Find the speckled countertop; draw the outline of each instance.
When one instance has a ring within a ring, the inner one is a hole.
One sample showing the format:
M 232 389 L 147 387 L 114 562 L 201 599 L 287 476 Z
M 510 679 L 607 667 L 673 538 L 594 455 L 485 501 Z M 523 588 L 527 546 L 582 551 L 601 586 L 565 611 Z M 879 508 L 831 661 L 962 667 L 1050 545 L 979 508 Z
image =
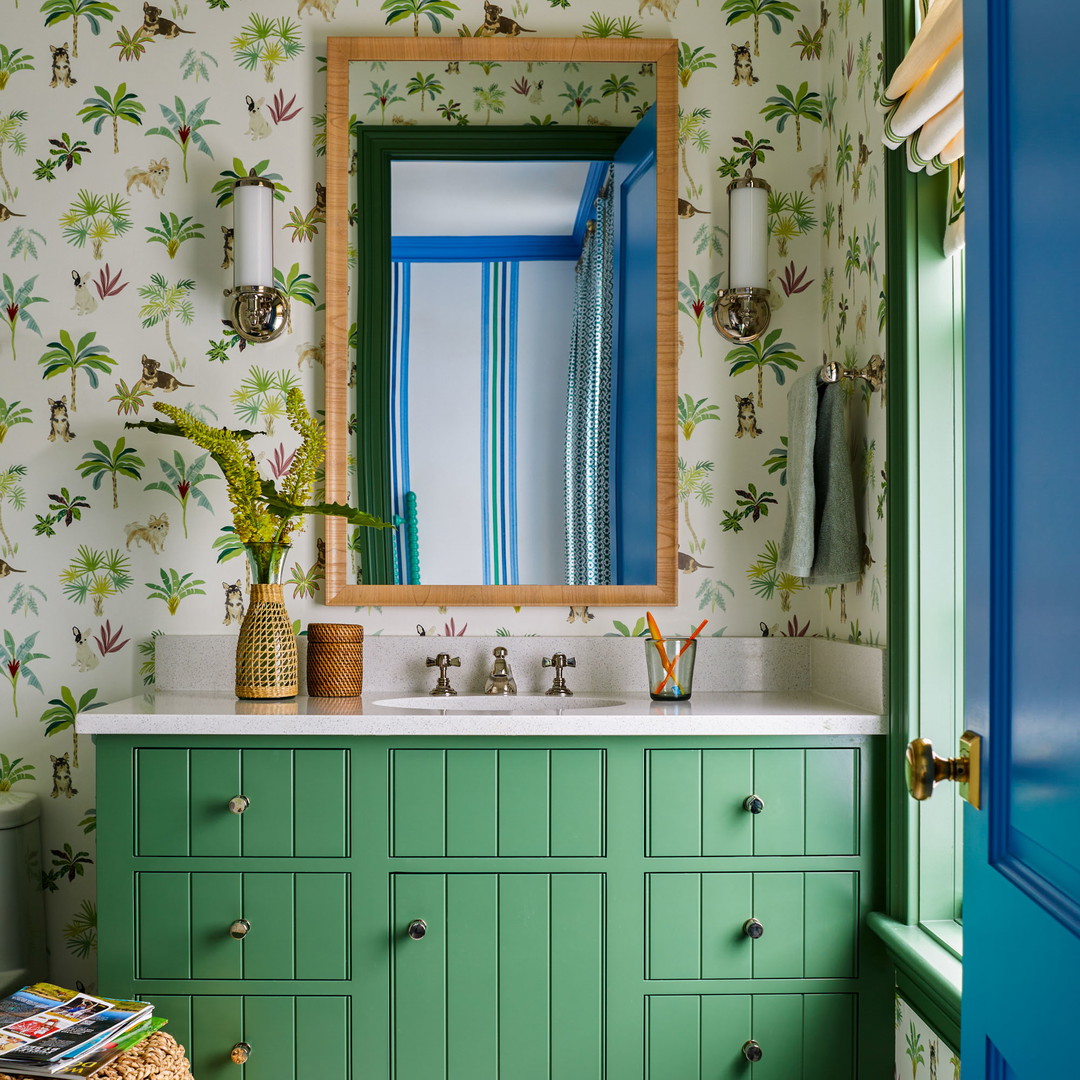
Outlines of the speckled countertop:
M 369 638 L 364 647 L 364 695 L 356 698 L 305 697 L 273 702 L 239 701 L 231 692 L 233 638 L 217 635 L 158 639 L 158 688 L 77 717 L 79 734 L 203 735 L 572 736 L 662 735 L 709 736 L 884 734 L 887 729 L 883 691 L 884 655 L 881 649 L 812 639 L 711 638 L 700 641 L 692 698 L 678 703 L 654 703 L 640 685 L 644 677 L 643 644 L 636 639 L 468 638 L 451 639 Z M 478 695 L 493 646 L 508 646 L 519 688 L 515 697 L 491 699 Z M 435 676 L 425 665 L 426 656 L 447 649 L 462 656 L 462 668 L 451 673 L 460 695 L 449 700 L 427 696 Z M 539 666 L 539 657 L 573 649 L 578 666 L 567 674 L 575 696 L 559 699 L 544 696 L 552 674 Z

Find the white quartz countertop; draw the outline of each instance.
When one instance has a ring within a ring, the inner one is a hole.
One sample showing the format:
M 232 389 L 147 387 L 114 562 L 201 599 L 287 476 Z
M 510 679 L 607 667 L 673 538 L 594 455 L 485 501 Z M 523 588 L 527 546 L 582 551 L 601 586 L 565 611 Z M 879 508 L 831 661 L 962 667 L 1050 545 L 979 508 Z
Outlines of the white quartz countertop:
M 421 709 L 392 704 L 404 696 L 387 691 L 349 698 L 304 697 L 274 702 L 240 701 L 230 694 L 189 691 L 158 691 L 119 701 L 104 709 L 80 715 L 76 724 L 79 734 L 170 735 L 411 736 L 663 736 L 852 735 L 885 734 L 886 717 L 814 691 L 695 692 L 690 700 L 676 703 L 656 703 L 644 692 L 581 693 L 561 700 L 529 694 L 496 702 L 458 697 L 445 704 L 435 697 Z M 599 701 L 620 703 L 596 707 Z

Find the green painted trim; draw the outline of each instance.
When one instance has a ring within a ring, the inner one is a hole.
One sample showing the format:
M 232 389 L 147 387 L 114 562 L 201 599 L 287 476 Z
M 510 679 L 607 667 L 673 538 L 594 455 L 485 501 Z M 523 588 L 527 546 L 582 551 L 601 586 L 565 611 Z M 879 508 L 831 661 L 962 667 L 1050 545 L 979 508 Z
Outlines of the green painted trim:
M 918 515 L 917 492 L 918 461 L 917 360 L 912 351 L 918 337 L 918 297 L 916 177 L 907 170 L 903 152 L 885 150 L 886 226 L 886 353 L 888 380 L 886 452 L 889 492 L 887 555 L 889 569 L 888 662 L 888 695 L 891 731 L 887 737 L 886 832 L 889 857 L 886 872 L 887 912 L 906 923 L 917 913 L 916 805 L 908 796 L 902 766 L 912 705 L 918 701 L 916 672 L 911 661 L 918 655 Z M 915 33 L 913 4 L 895 0 L 885 4 L 884 46 L 886 71 L 895 70 Z
M 943 947 L 935 942 L 919 928 L 902 924 L 875 911 L 869 917 L 869 926 L 883 941 L 896 966 L 896 983 L 898 991 L 953 1049 L 959 1050 L 961 1008 L 962 964 Z
M 361 127 L 357 134 L 357 216 L 358 287 L 356 297 L 357 331 L 356 385 L 357 401 L 357 475 L 359 504 L 376 516 L 390 521 L 390 437 L 388 409 L 391 332 L 391 302 L 390 169 L 392 160 L 475 160 L 479 161 L 576 160 L 610 160 L 632 128 L 574 129 L 530 126 L 432 128 L 415 126 L 399 128 Z M 391 531 L 366 529 L 359 531 L 358 542 L 365 584 L 394 582 Z

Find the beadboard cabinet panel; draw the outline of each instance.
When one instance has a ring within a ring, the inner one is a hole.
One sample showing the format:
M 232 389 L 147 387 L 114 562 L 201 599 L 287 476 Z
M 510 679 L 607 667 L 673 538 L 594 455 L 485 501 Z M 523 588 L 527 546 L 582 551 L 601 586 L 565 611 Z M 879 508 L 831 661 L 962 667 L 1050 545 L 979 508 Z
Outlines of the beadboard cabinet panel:
M 136 799 L 135 853 L 141 856 L 256 857 L 342 857 L 348 853 L 348 749 L 295 749 L 284 747 L 262 749 L 143 747 L 135 752 Z M 228 811 L 231 798 L 244 795 L 250 804 L 239 814 Z
M 647 752 L 648 798 L 647 855 L 654 857 L 857 855 L 859 851 L 858 807 L 860 764 L 858 748 L 774 748 L 737 751 L 722 749 L 655 749 Z M 747 802 L 755 795 L 759 801 L 756 813 Z
M 393 857 L 595 857 L 603 854 L 603 815 L 606 763 L 604 751 L 593 749 L 530 749 L 440 750 L 396 749 L 391 754 L 392 806 L 389 849 Z

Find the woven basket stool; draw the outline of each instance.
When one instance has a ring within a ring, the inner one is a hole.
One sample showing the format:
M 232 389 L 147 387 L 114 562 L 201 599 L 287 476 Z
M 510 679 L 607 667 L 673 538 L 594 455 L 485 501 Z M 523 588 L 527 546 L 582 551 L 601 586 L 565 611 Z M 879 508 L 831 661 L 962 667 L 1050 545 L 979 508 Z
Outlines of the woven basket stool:
M 162 1030 L 154 1033 L 117 1057 L 92 1075 L 93 1080 L 193 1080 L 184 1048 L 170 1035 Z M 16 1078 L 0 1072 L 0 1080 L 16 1080 Z

